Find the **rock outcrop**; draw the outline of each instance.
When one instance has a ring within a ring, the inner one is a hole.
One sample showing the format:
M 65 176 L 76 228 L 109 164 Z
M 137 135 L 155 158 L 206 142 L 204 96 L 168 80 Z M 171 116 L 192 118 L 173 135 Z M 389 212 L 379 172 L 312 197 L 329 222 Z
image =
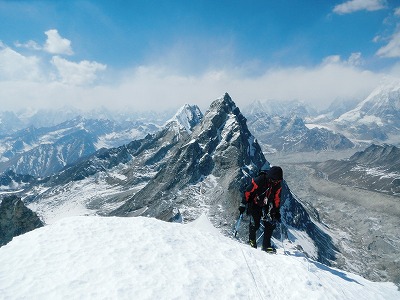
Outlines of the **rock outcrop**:
M 27 208 L 19 197 L 13 195 L 4 197 L 0 205 L 0 247 L 6 244 L 11 241 L 14 237 L 25 233 L 40 227 L 44 225 L 42 221 L 39 218 L 36 213 Z

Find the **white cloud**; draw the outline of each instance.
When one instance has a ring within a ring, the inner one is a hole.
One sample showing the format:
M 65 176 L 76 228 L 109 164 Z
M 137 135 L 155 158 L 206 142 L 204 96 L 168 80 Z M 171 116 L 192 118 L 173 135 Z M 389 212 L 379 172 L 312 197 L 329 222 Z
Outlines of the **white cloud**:
M 333 10 L 333 12 L 337 13 L 338 14 L 346 14 L 351 13 L 362 10 L 373 11 L 379 10 L 385 8 L 387 3 L 386 0 L 351 0 L 335 6 Z
M 71 46 L 71 41 L 67 39 L 61 37 L 56 29 L 52 29 L 45 32 L 47 36 L 47 38 L 46 42 L 44 46 L 44 50 L 52 54 L 59 54 L 72 55 L 73 53 Z
M 204 112 L 212 101 L 226 92 L 230 93 L 236 103 L 240 108 L 257 99 L 263 100 L 270 99 L 283 100 L 300 99 L 313 105 L 317 108 L 325 108 L 334 100 L 338 98 L 363 100 L 380 82 L 382 75 L 358 69 L 349 65 L 345 62 L 338 61 L 330 64 L 325 63 L 313 68 L 302 67 L 273 69 L 266 70 L 260 77 L 247 77 L 240 73 L 229 70 L 216 70 L 207 72 L 197 76 L 186 76 L 174 74 L 168 70 L 161 67 L 151 66 L 144 66 L 134 69 L 121 82 L 111 85 L 95 86 L 91 88 L 69 88 L 56 98 L 60 99 L 72 94 L 74 99 L 80 99 L 75 105 L 90 107 L 101 105 L 113 108 L 122 108 L 126 106 L 139 110 L 160 110 L 179 107 L 186 103 L 198 104 Z
M 340 55 L 335 55 L 329 56 L 323 59 L 322 65 L 337 64 L 339 64 L 351 66 L 359 66 L 363 64 L 362 56 L 360 52 L 354 52 L 356 53 L 352 53 L 348 59 L 348 60 L 343 61 Z
M 329 56 L 325 58 L 324 57 L 323 64 L 327 65 L 325 64 L 330 64 L 337 63 L 341 62 L 341 58 L 340 55 L 330 55 L 332 56 Z
M 354 52 L 356 53 L 352 53 L 347 61 L 349 65 L 354 66 L 359 66 L 363 64 L 362 56 L 360 52 Z
M 97 72 L 106 70 L 106 65 L 95 62 L 86 61 L 86 60 L 76 63 L 72 62 L 57 56 L 54 56 L 51 61 L 58 71 L 61 81 L 66 84 L 75 85 L 81 85 L 93 83 L 97 76 Z
M 19 48 L 25 48 L 35 50 L 42 50 L 43 48 L 36 42 L 32 40 L 29 40 L 29 41 L 25 43 L 15 42 L 15 46 Z
M 33 56 L 28 57 L 22 55 L 8 47 L 2 44 L 0 50 L 0 80 L 7 81 L 23 80 L 38 81 L 42 80 L 43 75 L 41 71 L 40 61 L 37 57 Z
M 96 62 L 84 61 L 78 63 L 72 62 L 58 56 L 53 57 L 50 65 L 44 65 L 37 57 L 26 57 L 6 47 L 0 51 L 0 99 L 2 99 L 2 109 L 17 109 L 23 107 L 59 107 L 67 104 L 81 108 L 91 108 L 102 105 L 111 108 L 121 108 L 128 107 L 138 110 L 159 110 L 179 107 L 186 103 L 198 104 L 204 112 L 212 101 L 226 92 L 230 93 L 236 103 L 240 108 L 257 99 L 261 100 L 270 99 L 282 100 L 299 99 L 321 108 L 328 106 L 332 101 L 338 98 L 363 100 L 380 82 L 382 75 L 363 70 L 355 66 L 361 58 L 361 54 L 355 52 L 345 61 L 339 55 L 325 58 L 321 64 L 311 68 L 301 67 L 267 69 L 259 76 L 248 76 L 247 69 L 215 69 L 195 75 L 187 75 L 177 74 L 174 68 L 157 65 L 142 66 L 119 74 L 119 80 L 114 75 L 113 84 L 94 84 L 99 72 L 106 70 L 106 66 Z M 51 78 L 52 68 L 59 73 Z M 3 99 L 12 99 L 12 101 L 5 101 L 3 106 Z
M 380 56 L 381 57 L 393 58 L 400 57 L 400 31 L 399 31 L 392 36 L 389 42 L 386 46 L 382 47 L 377 51 L 376 55 Z
M 394 14 L 394 15 L 399 16 L 400 16 L 400 7 L 399 7 L 395 9 Z

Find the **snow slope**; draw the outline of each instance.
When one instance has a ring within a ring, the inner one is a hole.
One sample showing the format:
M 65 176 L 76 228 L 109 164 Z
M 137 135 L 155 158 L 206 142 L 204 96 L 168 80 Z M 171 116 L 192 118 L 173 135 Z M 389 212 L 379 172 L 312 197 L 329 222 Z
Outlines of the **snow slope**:
M 223 236 L 214 228 L 204 216 L 189 224 L 166 223 L 155 219 L 141 217 L 133 218 L 106 217 L 67 217 L 51 225 L 38 229 L 16 238 L 6 246 L 0 248 L 0 299 L 7 299 L 375 299 L 400 299 L 400 293 L 393 283 L 374 283 L 355 275 L 327 267 L 302 257 L 288 256 L 282 254 L 270 255 Z

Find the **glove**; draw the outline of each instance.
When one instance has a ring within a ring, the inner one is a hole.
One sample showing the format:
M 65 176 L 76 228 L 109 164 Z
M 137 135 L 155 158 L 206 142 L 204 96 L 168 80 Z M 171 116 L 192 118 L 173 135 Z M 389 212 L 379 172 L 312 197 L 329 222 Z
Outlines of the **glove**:
M 271 218 L 279 223 L 281 222 L 281 215 L 279 211 L 280 210 L 276 208 L 272 208 L 270 212 Z
M 242 203 L 241 203 L 239 207 L 239 210 L 240 214 L 243 214 L 246 208 L 246 205 Z

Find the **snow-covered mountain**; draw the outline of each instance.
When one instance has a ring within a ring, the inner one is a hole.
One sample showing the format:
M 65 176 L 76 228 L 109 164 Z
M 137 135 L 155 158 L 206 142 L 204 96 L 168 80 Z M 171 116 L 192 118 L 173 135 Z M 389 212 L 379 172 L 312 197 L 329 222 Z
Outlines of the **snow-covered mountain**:
M 296 100 L 286 101 L 267 100 L 265 101 L 256 100 L 247 106 L 243 108 L 243 115 L 248 116 L 260 113 L 266 114 L 271 116 L 275 116 L 288 117 L 295 115 L 301 118 L 317 115 L 317 111 L 309 105 L 301 101 Z
M 185 129 L 188 133 L 191 133 L 191 129 L 195 126 L 201 121 L 203 117 L 202 113 L 197 105 L 193 105 L 185 104 L 186 105 L 182 106 L 174 116 L 166 122 L 166 124 L 173 123 L 180 127 L 181 129 Z
M 140 122 L 146 124 L 152 123 L 158 125 L 162 125 L 175 112 L 172 110 L 158 112 L 152 111 L 132 111 L 132 109 L 116 110 L 109 110 L 104 107 L 100 107 L 90 110 L 82 110 L 68 106 L 57 109 L 38 109 L 26 108 L 19 111 L 0 111 L 0 136 L 5 135 L 9 135 L 14 132 L 30 127 L 38 128 L 47 127 L 52 127 L 64 122 L 79 118 L 99 120 L 106 120 L 111 121 L 120 125 L 131 122 Z
M 371 145 L 366 149 L 356 153 L 346 160 L 331 160 L 316 164 L 315 168 L 320 172 L 322 176 L 328 180 L 340 183 L 347 186 L 351 186 L 380 192 L 396 196 L 400 196 L 400 149 L 391 145 Z
M 351 135 L 355 138 L 363 141 L 390 142 L 394 141 L 400 143 L 400 81 L 393 81 L 385 84 L 378 87 L 364 100 L 357 105 L 354 109 L 347 112 L 338 117 L 334 122 L 337 127 L 348 135 Z
M 347 148 L 353 143 L 365 145 L 384 142 L 400 146 L 400 81 L 395 78 L 379 86 L 365 99 L 337 99 L 325 110 L 318 112 L 311 107 L 299 101 L 255 101 L 243 109 L 244 114 L 249 121 L 248 126 L 259 140 L 265 150 L 269 152 L 278 151 L 289 151 L 293 152 L 318 150 L 335 150 Z M 294 128 L 286 128 L 291 124 L 296 124 Z
M 0 136 L 14 131 L 20 129 L 24 128 L 24 124 L 23 123 L 17 116 L 14 112 L 8 111 L 0 111 Z
M 259 170 L 266 162 L 260 148 L 246 126 L 245 119 L 228 94 L 227 94 L 213 102 L 200 123 L 194 128 L 190 134 L 179 140 L 171 151 L 171 155 L 154 178 L 142 189 L 112 214 L 118 215 L 135 214 L 136 211 L 168 220 L 173 212 L 173 208 L 182 210 L 183 217 L 187 219 L 193 219 L 202 213 L 202 209 L 209 210 L 217 219 L 232 218 L 236 213 L 241 197 L 240 193 L 247 179 L 243 174 L 242 169 L 249 173 Z M 200 204 L 199 209 L 193 209 Z
M 328 122 L 332 121 L 340 116 L 345 113 L 355 108 L 359 103 L 359 99 L 336 99 L 330 104 L 328 108 L 318 113 L 318 116 L 314 115 L 315 116 L 309 115 L 305 117 L 309 118 L 313 118 L 317 117 L 317 118 L 326 120 Z
M 187 106 L 188 110 L 185 114 L 189 118 L 181 124 L 174 118 L 159 131 L 153 134 L 148 134 L 145 138 L 133 141 L 128 144 L 115 148 L 101 149 L 89 156 L 81 159 L 57 173 L 44 179 L 22 192 L 25 196 L 25 201 L 31 203 L 30 207 L 41 214 L 48 223 L 66 214 L 77 212 L 106 214 L 118 207 L 148 183 L 150 179 L 156 175 L 169 158 L 176 144 L 189 136 L 185 126 L 198 115 L 196 107 Z
M 0 173 L 10 169 L 19 174 L 27 174 L 39 177 L 44 177 L 53 174 L 66 166 L 75 162 L 79 159 L 93 153 L 98 149 L 105 147 L 113 147 L 127 143 L 135 139 L 142 138 L 148 133 L 153 132 L 159 128 L 153 124 L 145 124 L 141 122 L 132 122 L 118 123 L 104 119 L 86 119 L 79 117 L 54 126 L 39 128 L 31 127 L 0 137 Z
M 204 216 L 194 222 L 186 225 L 162 222 L 151 218 L 121 218 L 81 217 L 65 218 L 52 225 L 41 228 L 18 237 L 0 249 L 0 262 L 1 296 L 5 299 L 65 299 L 214 299 L 349 299 L 394 300 L 400 298 L 400 293 L 394 284 L 372 282 L 351 273 L 328 267 L 298 254 L 287 243 L 285 253 L 280 248 L 277 255 L 271 255 L 239 243 L 218 233 Z
M 325 127 L 317 126 L 312 126 L 305 124 L 304 120 L 297 115 L 287 116 L 272 115 L 262 112 L 255 112 L 257 113 L 247 115 L 249 127 L 256 136 L 259 142 L 263 147 L 264 151 L 269 152 L 277 152 L 281 151 L 288 152 L 302 152 L 326 150 L 340 150 L 352 148 L 354 144 L 342 134 L 335 132 Z

